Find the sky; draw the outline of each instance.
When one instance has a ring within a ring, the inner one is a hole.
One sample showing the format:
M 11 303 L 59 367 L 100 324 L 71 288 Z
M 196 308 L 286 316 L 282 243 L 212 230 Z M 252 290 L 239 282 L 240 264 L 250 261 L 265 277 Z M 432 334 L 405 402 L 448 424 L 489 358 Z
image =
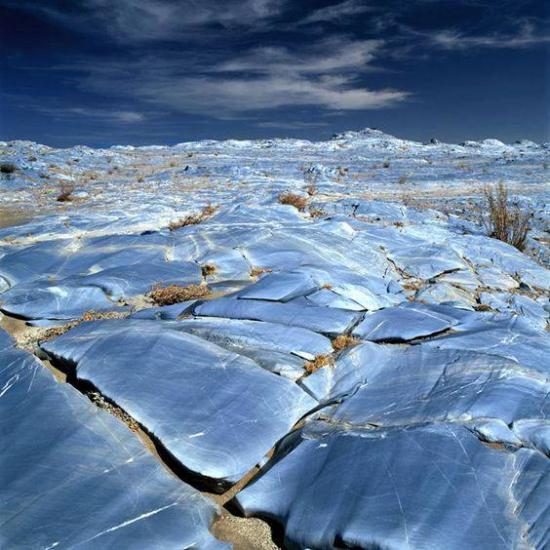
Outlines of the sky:
M 546 0 L 59 0 L 0 0 L 0 140 L 26 139 L 58 147 L 82 144 L 99 147 L 117 144 L 171 144 L 202 139 L 292 137 L 316 140 L 329 138 L 336 132 L 373 127 L 403 138 L 425 141 L 433 137 L 449 142 L 495 137 L 509 143 L 523 138 L 539 142 L 550 141 L 550 3 Z

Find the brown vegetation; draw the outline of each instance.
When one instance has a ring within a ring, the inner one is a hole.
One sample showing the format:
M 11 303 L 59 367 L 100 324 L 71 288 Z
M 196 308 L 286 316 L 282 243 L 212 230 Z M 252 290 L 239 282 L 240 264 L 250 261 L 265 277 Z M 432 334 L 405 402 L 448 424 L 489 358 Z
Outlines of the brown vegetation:
M 208 275 L 213 275 L 216 271 L 217 269 L 215 265 L 211 264 L 204 264 L 201 268 L 201 272 L 203 277 L 210 276 Z
M 183 287 L 183 286 L 173 284 L 166 287 L 162 287 L 158 286 L 154 287 L 148 295 L 156 305 L 161 306 L 171 305 L 182 302 L 194 299 L 203 298 L 210 294 L 210 289 L 205 285 L 191 285 Z
M 73 184 L 65 183 L 64 182 L 61 186 L 60 192 L 57 197 L 56 200 L 59 202 L 68 202 L 73 200 L 72 193 L 74 192 L 75 188 Z
M 47 341 L 62 335 L 66 332 L 84 322 L 109 319 L 122 319 L 128 316 L 128 312 L 114 311 L 97 312 L 93 310 L 89 310 L 83 314 L 81 318 L 68 322 L 61 326 L 51 328 L 46 330 L 39 338 L 39 342 Z
M 306 370 L 307 374 L 311 374 L 322 368 L 332 364 L 334 359 L 329 355 L 317 355 L 313 361 L 306 361 L 304 365 L 304 369 Z
M 295 194 L 290 192 L 286 192 L 279 195 L 278 199 L 281 204 L 294 206 L 296 208 L 300 211 L 304 211 L 307 205 L 308 199 L 300 195 Z
M 17 169 L 17 167 L 12 163 L 1 163 L 0 166 L 0 172 L 3 174 L 13 174 Z
M 314 184 L 310 184 L 306 187 L 306 191 L 309 196 L 313 196 L 317 194 L 317 188 Z
M 313 218 L 326 217 L 327 215 L 326 211 L 322 209 L 318 208 L 310 208 L 309 211 L 309 216 Z
M 522 211 L 518 205 L 511 205 L 509 199 L 508 190 L 503 183 L 499 183 L 496 187 L 485 187 L 484 192 L 487 215 L 483 217 L 483 222 L 488 233 L 492 237 L 507 243 L 522 251 L 525 247 L 527 235 L 529 228 L 529 221 L 532 216 L 531 212 L 526 210 Z
M 332 342 L 333 349 L 336 351 L 340 351 L 341 350 L 358 344 L 359 340 L 351 335 L 343 334 L 336 337 Z
M 218 208 L 209 204 L 203 208 L 201 212 L 197 214 L 192 214 L 178 220 L 169 223 L 168 228 L 172 231 L 176 230 L 183 227 L 190 225 L 195 225 L 200 223 L 204 221 L 213 215 Z
M 253 267 L 250 271 L 250 276 L 253 277 L 257 277 L 265 273 L 269 273 L 273 271 L 272 270 L 268 268 Z

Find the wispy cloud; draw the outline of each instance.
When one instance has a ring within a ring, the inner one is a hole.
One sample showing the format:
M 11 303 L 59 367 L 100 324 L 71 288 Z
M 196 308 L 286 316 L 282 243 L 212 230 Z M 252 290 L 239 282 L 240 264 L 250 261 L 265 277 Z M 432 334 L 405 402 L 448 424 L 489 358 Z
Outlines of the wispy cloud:
M 88 74 L 80 81 L 83 89 L 104 93 L 114 93 L 173 111 L 205 115 L 216 118 L 222 118 L 283 107 L 314 106 L 329 110 L 358 110 L 390 107 L 406 99 L 409 95 L 406 91 L 389 89 L 371 90 L 363 84 L 364 75 L 373 69 L 372 62 L 383 45 L 380 41 L 356 41 L 343 37 L 335 37 L 298 50 L 283 48 L 258 48 L 232 59 L 213 62 L 206 57 L 198 64 L 178 57 L 162 58 L 151 56 L 130 63 L 126 61 L 87 64 L 83 61 L 74 68 L 80 71 L 86 70 Z
M 153 41 L 166 41 L 189 38 L 197 30 L 196 38 L 202 36 L 201 29 L 218 26 L 217 30 L 258 26 L 263 22 L 278 14 L 285 0 L 226 0 L 222 3 L 214 0 L 81 0 L 69 3 L 58 0 L 42 0 L 38 2 L 27 0 L 4 0 L 5 4 L 14 9 L 26 11 L 54 22 L 72 30 L 92 34 L 103 34 L 118 42 L 135 43 Z
M 536 26 L 530 21 L 521 21 L 517 29 L 507 33 L 501 32 L 497 32 L 480 35 L 472 35 L 456 30 L 445 30 L 437 31 L 428 35 L 429 39 L 434 46 L 449 50 L 463 50 L 484 48 L 513 49 L 525 48 L 550 43 L 550 34 L 545 34 L 537 30 Z
M 383 45 L 383 40 L 351 40 L 335 36 L 316 43 L 306 48 L 301 47 L 299 51 L 291 51 L 287 48 L 277 47 L 264 47 L 254 49 L 242 56 L 228 61 L 216 67 L 217 71 L 242 71 L 258 73 L 286 73 L 293 72 L 302 74 L 313 73 L 323 73 L 350 69 L 363 72 L 367 70 L 369 64 L 379 52 Z
M 26 107 L 46 115 L 54 119 L 73 119 L 77 118 L 94 120 L 105 122 L 111 122 L 125 124 L 132 124 L 144 122 L 147 118 L 145 114 L 141 112 L 130 110 L 106 109 L 77 106 L 61 106 L 49 103 L 45 104 L 37 102 L 27 98 L 24 103 Z
M 325 22 L 336 22 L 349 19 L 352 16 L 367 12 L 373 9 L 368 3 L 363 0 L 345 0 L 345 1 L 332 5 L 317 9 L 297 23 L 302 25 L 305 24 Z

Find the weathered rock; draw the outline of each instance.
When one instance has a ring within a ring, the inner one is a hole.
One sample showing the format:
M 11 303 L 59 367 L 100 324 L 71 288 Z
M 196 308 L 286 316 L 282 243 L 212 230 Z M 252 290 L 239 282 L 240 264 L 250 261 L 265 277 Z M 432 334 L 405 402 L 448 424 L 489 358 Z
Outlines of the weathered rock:
M 212 480 L 233 483 L 259 462 L 275 443 L 286 434 L 297 420 L 317 403 L 292 382 L 268 372 L 249 359 L 228 351 L 198 337 L 172 330 L 160 323 L 144 321 L 122 322 L 115 331 L 111 322 L 108 329 L 100 323 L 90 323 L 85 341 L 68 333 L 55 341 L 44 344 L 43 348 L 53 356 L 77 363 L 77 378 L 91 382 L 104 395 L 118 405 L 154 435 L 174 458 L 189 470 Z M 81 325 L 79 334 L 87 333 Z M 84 344 L 83 353 L 78 350 Z
M 549 543 L 547 496 L 550 486 L 550 472 L 546 457 L 535 451 L 521 449 L 512 453 L 494 449 L 482 444 L 467 428 L 450 424 L 442 424 L 385 430 L 341 428 L 315 423 L 288 445 L 298 445 L 237 496 L 237 502 L 247 514 L 264 514 L 283 523 L 287 548 L 383 547 L 440 548 L 514 548 L 525 544 L 542 549 Z
M 0 546 L 6 548 L 175 548 L 196 546 L 211 549 L 228 547 L 212 538 L 208 530 L 218 511 L 217 507 L 194 489 L 170 475 L 126 426 L 109 414 L 99 409 L 69 385 L 57 383 L 49 371 L 28 354 L 8 346 L 0 352 L 0 429 L 4 443 L 0 456 L 2 479 L 0 486 Z

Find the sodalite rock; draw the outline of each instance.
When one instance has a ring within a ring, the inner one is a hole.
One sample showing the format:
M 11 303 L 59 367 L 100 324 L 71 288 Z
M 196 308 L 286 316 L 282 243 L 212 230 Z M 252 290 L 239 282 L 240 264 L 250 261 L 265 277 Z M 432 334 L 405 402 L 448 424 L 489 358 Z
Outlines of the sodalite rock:
M 99 409 L 69 385 L 56 382 L 50 372 L 30 355 L 11 347 L 2 330 L 0 336 L 3 348 L 0 352 L 0 429 L 4 443 L 0 453 L 2 480 L 0 487 L 0 547 L 5 548 L 130 548 L 134 549 L 199 547 L 214 550 L 228 547 L 212 538 L 208 528 L 220 510 L 197 491 L 169 474 L 161 463 L 156 460 L 129 429 L 111 415 Z
M 476 303 L 475 298 L 473 294 L 451 284 L 444 282 L 438 282 L 427 286 L 416 294 L 416 300 L 431 304 L 443 304 L 460 308 L 469 309 L 473 309 Z
M 145 264 L 134 264 L 109 268 L 87 276 L 73 276 L 54 282 L 41 279 L 17 285 L 2 295 L 2 309 L 10 314 L 29 319 L 45 318 L 54 319 L 68 319 L 80 316 L 88 310 L 100 311 L 118 308 L 116 301 L 149 292 L 155 284 L 159 283 L 163 285 L 176 284 L 183 286 L 198 284 L 202 281 L 200 266 L 192 262 L 153 262 Z
M 550 355 L 550 343 L 546 331 L 535 327 L 527 320 L 519 316 L 497 315 L 479 316 L 468 318 L 463 325 L 457 325 L 455 333 L 443 335 L 423 344 L 424 346 L 445 349 L 472 350 L 509 359 L 544 376 L 548 376 L 549 368 L 547 359 Z
M 114 324 L 89 323 L 89 336 L 97 335 L 95 339 L 83 340 L 80 335 L 87 332 L 82 327 L 76 337 L 70 332 L 54 341 L 44 344 L 43 348 L 54 356 L 77 363 L 77 378 L 91 382 L 104 395 L 120 406 L 157 438 L 175 459 L 191 471 L 213 480 L 234 483 L 260 461 L 273 445 L 289 431 L 294 423 L 317 403 L 294 383 L 268 372 L 249 359 L 226 350 L 195 336 L 171 330 L 161 323 L 143 321 L 119 322 L 119 330 L 113 330 Z M 86 350 L 82 353 L 77 352 L 82 343 Z
M 550 391 L 550 382 L 544 377 L 513 361 L 490 355 L 459 350 L 439 350 L 419 345 L 393 352 L 390 360 L 383 364 L 364 364 L 366 383 L 358 388 L 356 392 L 333 410 L 324 414 L 337 421 L 381 426 L 408 425 L 429 422 L 458 421 L 469 421 L 476 418 L 496 418 L 510 424 L 523 418 L 550 418 L 550 406 L 546 397 Z
M 420 337 L 432 335 L 446 330 L 456 323 L 454 319 L 420 304 L 389 308 L 366 314 L 364 319 L 353 331 L 354 336 L 364 339 L 374 341 L 400 342 L 414 339 Z
M 201 316 L 222 317 L 234 319 L 243 319 L 272 322 L 290 326 L 302 327 L 317 332 L 332 335 L 337 335 L 346 331 L 359 316 L 348 311 L 333 308 L 309 306 L 301 306 L 294 303 L 271 303 L 266 301 L 232 298 L 222 298 L 202 303 L 194 309 L 194 314 Z
M 550 543 L 548 526 L 550 519 L 547 503 L 550 486 L 550 471 L 546 458 L 541 453 L 525 449 L 509 452 L 493 449 L 483 444 L 465 427 L 449 424 L 439 424 L 401 429 L 379 430 L 334 427 L 330 425 L 313 423 L 289 443 L 291 451 L 273 464 L 263 475 L 237 495 L 236 501 L 247 515 L 261 514 L 274 518 L 284 524 L 286 548 L 444 548 L 461 550 L 465 548 L 491 548 L 506 549 L 527 546 L 543 549 Z
M 250 287 L 240 294 L 240 299 L 246 299 L 265 300 L 286 302 L 298 296 L 301 296 L 317 290 L 317 286 L 308 275 L 301 273 L 293 273 L 277 273 L 265 275 L 255 284 Z
M 405 248 L 393 248 L 388 255 L 401 269 L 410 275 L 418 278 L 427 280 L 446 272 L 467 268 L 465 264 L 459 256 L 453 251 L 446 247 L 428 246 L 424 246 Z
M 233 351 L 246 355 L 261 350 L 292 354 L 310 360 L 319 355 L 327 354 L 333 351 L 330 340 L 322 335 L 300 327 L 287 327 L 280 324 L 246 320 L 200 317 L 200 318 L 180 320 L 174 328 L 177 330 L 191 333 Z
M 318 291 L 308 295 L 306 299 L 310 304 L 318 306 L 324 306 L 354 311 L 364 311 L 364 306 L 353 300 L 340 295 L 331 289 L 323 288 Z
M 550 420 L 546 419 L 522 419 L 513 423 L 512 429 L 514 434 L 521 440 L 524 445 L 530 445 L 547 455 L 550 459 Z
M 190 262 L 157 262 L 145 264 L 131 265 L 107 269 L 95 274 L 84 277 L 77 282 L 86 286 L 96 286 L 102 289 L 111 299 L 116 300 L 147 293 L 156 283 L 165 286 L 172 284 L 184 286 L 201 284 L 202 279 L 200 267 L 196 263 Z
M 85 312 L 89 310 L 101 311 L 114 309 L 118 306 L 106 296 L 102 289 L 96 286 L 82 286 L 67 284 L 61 285 L 44 281 L 36 281 L 17 285 L 3 294 L 1 309 L 8 314 L 28 319 L 69 319 L 79 317 Z

